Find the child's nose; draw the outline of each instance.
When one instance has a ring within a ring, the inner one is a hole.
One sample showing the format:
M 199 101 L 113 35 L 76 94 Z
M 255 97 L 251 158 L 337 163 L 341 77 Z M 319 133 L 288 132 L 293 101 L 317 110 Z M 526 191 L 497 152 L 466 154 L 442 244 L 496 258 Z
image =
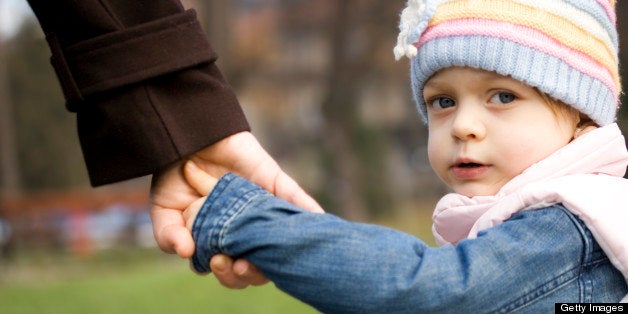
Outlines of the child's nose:
M 457 139 L 462 141 L 479 140 L 483 139 L 486 135 L 486 128 L 483 120 L 482 119 L 482 114 L 476 110 L 471 106 L 459 106 L 452 123 L 452 136 Z

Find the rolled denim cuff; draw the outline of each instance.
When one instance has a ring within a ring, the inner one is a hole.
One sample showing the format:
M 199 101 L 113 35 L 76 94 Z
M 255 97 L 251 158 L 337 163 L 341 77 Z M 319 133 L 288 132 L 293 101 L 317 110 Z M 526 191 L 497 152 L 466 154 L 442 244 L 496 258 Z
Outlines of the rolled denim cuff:
M 261 195 L 267 195 L 268 193 L 260 187 L 242 178 L 230 173 L 228 173 L 219 180 L 214 188 L 205 201 L 195 219 L 192 230 L 192 235 L 195 242 L 195 252 L 192 258 L 192 264 L 195 270 L 200 273 L 207 273 L 211 271 L 209 264 L 210 259 L 215 255 L 223 252 L 222 243 L 222 238 L 224 235 L 224 231 L 235 216 L 242 212 L 253 199 Z

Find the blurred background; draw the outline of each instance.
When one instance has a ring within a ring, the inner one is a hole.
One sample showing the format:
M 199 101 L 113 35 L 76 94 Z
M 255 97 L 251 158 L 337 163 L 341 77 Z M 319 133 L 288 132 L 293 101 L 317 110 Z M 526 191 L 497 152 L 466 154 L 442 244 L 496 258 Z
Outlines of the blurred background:
M 395 63 L 392 53 L 397 34 L 397 18 L 406 1 L 348 0 L 227 0 L 199 1 L 183 1 L 186 7 L 195 8 L 219 57 L 218 64 L 237 94 L 257 138 L 286 171 L 322 204 L 326 210 L 352 220 L 385 224 L 431 240 L 430 217 L 435 202 L 446 190 L 429 168 L 426 153 L 426 131 L 412 102 L 407 59 Z M 75 115 L 66 111 L 62 95 L 49 61 L 50 53 L 42 33 L 25 0 L 0 0 L 0 313 L 82 313 L 89 308 L 92 313 L 170 312 L 239 313 L 288 313 L 313 311 L 308 307 L 290 299 L 270 285 L 235 292 L 222 289 L 213 277 L 199 277 L 189 272 L 186 261 L 161 253 L 154 243 L 148 212 L 149 177 L 98 188 L 90 188 L 75 129 Z M 617 8 L 621 47 L 627 46 L 628 26 L 628 5 L 620 0 Z M 628 130 L 628 110 L 622 110 L 619 121 L 621 129 Z M 620 48 L 620 60 L 628 60 L 627 52 Z

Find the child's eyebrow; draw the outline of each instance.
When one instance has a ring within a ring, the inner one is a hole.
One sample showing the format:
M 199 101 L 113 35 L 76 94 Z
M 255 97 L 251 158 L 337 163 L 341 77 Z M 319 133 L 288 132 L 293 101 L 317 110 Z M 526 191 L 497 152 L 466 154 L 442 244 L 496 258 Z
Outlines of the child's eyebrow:
M 435 82 L 427 83 L 423 86 L 423 95 L 429 94 L 448 93 L 452 88 L 452 84 L 445 81 L 446 82 L 433 81 Z
M 477 81 L 480 81 L 488 84 L 497 83 L 513 85 L 520 86 L 526 86 L 526 84 L 518 80 L 508 76 L 503 76 L 498 74 L 490 73 L 479 73 L 477 77 L 476 78 Z
M 427 81 L 424 86 L 424 89 L 431 88 L 436 88 L 434 89 L 443 88 L 450 86 L 452 83 L 447 80 L 446 80 L 439 78 L 432 78 Z
M 428 81 L 424 86 L 424 90 L 427 89 L 435 89 L 440 88 L 445 84 L 435 81 Z

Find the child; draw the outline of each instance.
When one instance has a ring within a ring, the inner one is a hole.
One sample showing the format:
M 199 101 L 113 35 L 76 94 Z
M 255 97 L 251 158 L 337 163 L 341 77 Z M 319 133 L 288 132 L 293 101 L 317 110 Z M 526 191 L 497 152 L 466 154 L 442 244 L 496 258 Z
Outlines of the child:
M 324 312 L 550 312 L 556 302 L 609 302 L 628 301 L 628 230 L 628 181 L 623 178 L 628 160 L 624 139 L 614 122 L 620 93 L 614 1 L 604 0 L 411 0 L 402 14 L 396 57 L 410 56 L 412 83 L 415 99 L 429 130 L 428 150 L 430 162 L 436 173 L 455 193 L 446 195 L 435 207 L 433 231 L 441 247 L 431 248 L 415 237 L 383 227 L 349 222 L 327 214 L 311 214 L 275 197 L 231 173 L 219 179 L 201 173 L 189 162 L 185 171 L 190 183 L 203 193 L 212 192 L 189 207 L 185 214 L 197 245 L 193 263 L 196 271 L 207 272 L 209 259 L 217 252 L 248 259 L 282 290 Z

